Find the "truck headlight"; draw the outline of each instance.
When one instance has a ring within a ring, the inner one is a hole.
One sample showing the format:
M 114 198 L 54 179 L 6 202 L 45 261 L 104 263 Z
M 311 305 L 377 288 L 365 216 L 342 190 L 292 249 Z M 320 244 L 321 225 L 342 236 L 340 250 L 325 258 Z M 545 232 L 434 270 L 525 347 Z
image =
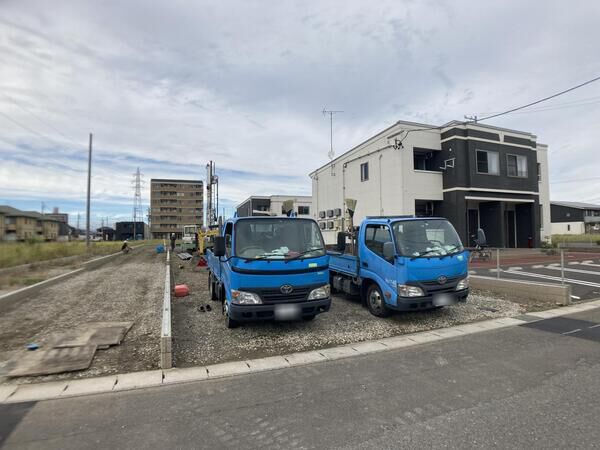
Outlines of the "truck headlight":
M 402 297 L 415 297 L 424 296 L 424 293 L 422 289 L 416 286 L 406 285 L 398 285 L 398 295 Z
M 232 299 L 232 303 L 242 305 L 247 305 L 262 304 L 262 300 L 257 294 L 249 292 L 234 290 L 236 289 L 231 290 Z
M 330 285 L 328 284 L 323 286 L 322 286 L 312 290 L 308 296 L 308 300 L 312 300 L 323 299 L 328 298 L 330 295 Z
M 469 277 L 467 276 L 459 281 L 456 287 L 456 289 L 457 291 L 467 289 L 469 286 Z

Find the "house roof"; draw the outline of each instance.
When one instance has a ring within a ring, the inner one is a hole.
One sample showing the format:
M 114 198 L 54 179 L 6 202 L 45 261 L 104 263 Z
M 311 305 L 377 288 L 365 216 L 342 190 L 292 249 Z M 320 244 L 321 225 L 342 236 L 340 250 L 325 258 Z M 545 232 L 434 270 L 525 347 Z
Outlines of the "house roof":
M 573 208 L 578 209 L 596 209 L 600 210 L 600 205 L 593 204 L 589 203 L 579 202 L 554 201 L 550 201 L 551 205 L 555 205 Z
M 60 222 L 61 221 L 50 217 L 47 217 L 41 214 L 34 211 L 24 211 L 11 207 L 7 205 L 0 205 L 0 214 L 10 217 L 24 217 L 33 218 L 37 220 L 40 220 L 56 222 Z

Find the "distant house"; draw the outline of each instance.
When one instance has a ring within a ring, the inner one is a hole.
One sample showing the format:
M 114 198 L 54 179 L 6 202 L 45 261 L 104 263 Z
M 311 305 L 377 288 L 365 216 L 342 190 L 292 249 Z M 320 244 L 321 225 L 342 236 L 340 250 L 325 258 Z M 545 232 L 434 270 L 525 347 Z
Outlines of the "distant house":
M 293 211 L 299 216 L 311 217 L 312 197 L 308 196 L 273 195 L 271 196 L 251 196 L 236 207 L 238 217 L 254 216 L 259 215 L 280 215 L 284 214 L 283 205 L 285 201 L 293 201 Z
M 115 239 L 118 240 L 126 240 L 124 239 L 135 240 L 144 239 L 148 234 L 148 225 L 143 222 L 135 222 L 135 234 L 134 231 L 134 221 L 125 221 L 123 222 L 117 222 L 115 232 Z
M 46 217 L 39 213 L 31 211 L 22 211 L 12 207 L 4 205 L 0 205 L 0 213 L 4 219 L 3 232 L 0 236 L 0 240 L 11 241 L 21 241 L 29 239 L 49 240 L 57 240 L 59 233 L 59 222 L 55 219 Z
M 578 202 L 551 201 L 551 220 L 552 234 L 573 234 L 600 233 L 600 205 Z
M 107 241 L 113 241 L 115 238 L 115 229 L 114 229 L 110 227 L 101 227 L 96 230 L 97 236 L 99 236 L 102 240 Z

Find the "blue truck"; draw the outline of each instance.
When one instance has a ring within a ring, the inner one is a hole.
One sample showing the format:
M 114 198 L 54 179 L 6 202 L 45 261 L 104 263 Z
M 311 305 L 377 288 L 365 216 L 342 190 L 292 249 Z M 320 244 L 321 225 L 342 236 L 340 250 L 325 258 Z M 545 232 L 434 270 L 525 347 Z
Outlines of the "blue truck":
M 468 253 L 464 248 L 454 227 L 444 218 L 420 218 L 400 216 L 396 217 L 367 217 L 353 233 L 338 233 L 336 251 L 330 251 L 330 282 L 332 290 L 359 295 L 371 313 L 378 317 L 387 317 L 394 311 L 411 311 L 437 308 L 466 301 L 469 291 L 468 266 Z
M 253 217 L 232 218 L 223 224 L 220 235 L 214 238 L 213 249 L 206 252 L 209 273 L 208 282 L 211 299 L 220 301 L 227 328 L 234 328 L 247 321 L 266 320 L 313 320 L 317 314 L 328 311 L 331 304 L 328 266 L 329 260 L 319 227 L 314 220 L 291 217 Z

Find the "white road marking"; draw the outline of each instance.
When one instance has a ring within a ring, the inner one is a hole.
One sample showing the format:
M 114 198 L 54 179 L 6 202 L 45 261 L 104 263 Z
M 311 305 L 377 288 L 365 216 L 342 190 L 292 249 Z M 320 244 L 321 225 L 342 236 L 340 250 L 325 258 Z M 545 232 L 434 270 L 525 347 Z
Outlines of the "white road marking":
M 577 261 L 571 261 L 573 262 L 569 262 L 566 264 L 571 265 L 578 265 L 581 263 Z
M 555 281 L 560 282 L 562 278 L 553 276 L 526 272 L 520 271 L 514 271 L 512 272 L 508 271 L 505 273 L 509 273 L 531 277 Z M 573 279 L 565 278 L 564 281 L 570 284 L 576 284 L 593 287 L 600 288 L 600 284 Z
M 565 272 L 569 272 L 585 274 L 589 274 L 596 275 L 600 276 L 600 272 L 598 271 L 589 270 L 577 269 L 565 268 L 564 270 Z M 549 267 L 546 269 L 555 270 L 562 270 L 558 267 Z
M 570 331 L 562 333 L 560 334 L 564 335 L 567 335 L 575 333 L 581 331 L 581 329 L 575 329 Z
M 552 264 L 548 264 L 548 266 L 558 266 L 561 264 L 557 263 L 550 263 Z
M 585 260 L 580 263 L 582 264 L 591 264 L 595 261 L 591 260 Z
M 581 298 L 581 297 L 573 295 L 571 295 L 571 298 L 578 300 L 582 299 Z
M 589 327 L 588 328 L 592 329 L 598 327 L 600 327 L 600 324 L 597 324 Z
M 589 261 L 591 262 L 583 262 L 582 265 L 584 265 L 594 267 L 600 267 L 600 264 L 594 264 L 593 261 Z
M 511 270 L 517 271 L 515 270 L 522 270 L 522 267 L 514 266 L 516 267 L 510 267 L 506 270 L 512 271 Z
M 536 269 L 544 268 L 546 266 L 542 265 L 538 265 L 540 264 L 531 266 L 531 268 Z
M 478 273 L 474 270 L 470 270 L 469 273 L 470 275 L 474 275 Z

